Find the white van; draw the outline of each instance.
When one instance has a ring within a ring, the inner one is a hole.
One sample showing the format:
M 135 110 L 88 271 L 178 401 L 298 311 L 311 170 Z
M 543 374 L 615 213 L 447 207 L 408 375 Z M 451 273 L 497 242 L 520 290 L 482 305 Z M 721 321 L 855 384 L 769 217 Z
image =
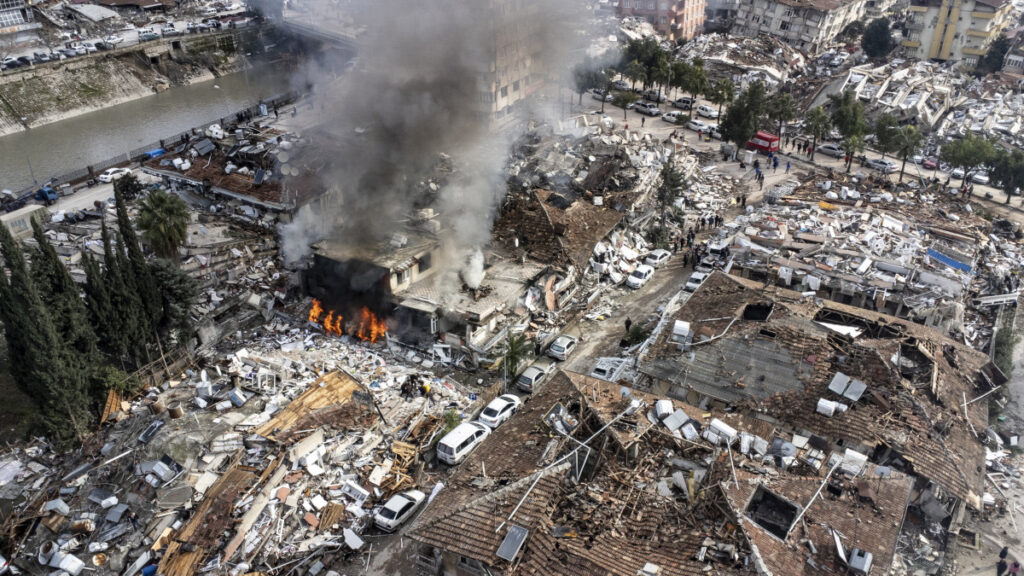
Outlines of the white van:
M 466 458 L 489 434 L 491 430 L 488 426 L 478 422 L 465 422 L 460 424 L 441 439 L 437 446 L 437 456 L 440 461 L 450 465 L 456 465 Z

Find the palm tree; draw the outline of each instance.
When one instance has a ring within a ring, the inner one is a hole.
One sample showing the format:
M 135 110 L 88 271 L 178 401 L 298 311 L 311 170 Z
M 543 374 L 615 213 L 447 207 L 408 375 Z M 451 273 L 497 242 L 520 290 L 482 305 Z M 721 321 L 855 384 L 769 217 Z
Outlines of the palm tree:
M 784 123 L 796 118 L 797 112 L 796 105 L 791 95 L 787 93 L 779 93 L 774 95 L 768 105 L 768 115 L 771 120 L 778 125 L 777 135 L 782 138 L 782 129 Z
M 532 349 L 525 335 L 521 334 L 516 335 L 509 331 L 507 339 L 505 353 L 504 355 L 507 375 L 515 379 L 518 373 L 518 368 L 523 361 L 528 359 Z
M 902 163 L 900 172 L 899 181 L 902 182 L 904 174 L 906 162 L 908 157 L 916 153 L 920 147 L 923 140 L 923 135 L 914 125 L 906 125 L 897 129 L 895 140 L 896 153 L 902 157 Z
M 865 147 L 865 142 L 862 136 L 856 135 L 851 135 L 843 140 L 843 147 L 847 154 L 847 173 L 851 172 L 852 162 L 856 154 L 863 151 Z
M 698 94 L 702 94 L 708 91 L 708 81 L 704 66 L 703 59 L 695 58 L 688 68 L 686 77 L 683 82 L 684 90 L 689 93 L 695 103 Z M 692 118 L 693 106 L 691 106 L 689 112 L 689 118 Z
M 137 224 L 142 233 L 142 238 L 154 251 L 160 257 L 178 261 L 178 249 L 184 242 L 187 236 L 187 226 L 189 218 L 186 204 L 177 196 L 161 190 L 154 190 L 141 203 Z
M 813 139 L 811 151 L 810 160 L 813 162 L 818 140 L 825 137 L 830 131 L 832 126 L 832 122 L 828 113 L 820 106 L 808 111 L 805 123 L 805 128 L 811 135 Z
M 721 79 L 715 82 L 711 90 L 710 99 L 712 103 L 718 105 L 718 114 L 721 118 L 722 105 L 730 103 L 735 97 L 735 86 L 729 79 Z
M 632 88 L 635 92 L 635 86 L 638 80 L 643 85 L 647 80 L 647 72 L 645 67 L 638 60 L 634 60 L 627 65 L 624 74 L 625 77 L 631 80 L 632 84 Z

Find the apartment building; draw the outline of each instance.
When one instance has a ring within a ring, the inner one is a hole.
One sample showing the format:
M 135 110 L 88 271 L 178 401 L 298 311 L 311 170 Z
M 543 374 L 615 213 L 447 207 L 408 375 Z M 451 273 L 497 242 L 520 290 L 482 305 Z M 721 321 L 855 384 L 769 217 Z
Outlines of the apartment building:
M 542 17 L 537 0 L 490 0 L 492 4 L 490 30 L 494 40 L 491 50 L 491 67 L 479 79 L 480 100 L 484 111 L 489 118 L 492 128 L 499 129 L 513 121 L 516 112 L 528 97 L 542 88 L 547 71 L 542 68 L 543 59 L 540 52 L 544 49 L 543 41 L 539 36 L 537 19 Z
M 653 25 L 658 33 L 672 40 L 684 39 L 688 40 L 700 34 L 703 30 L 705 18 L 706 0 L 619 0 L 618 11 L 619 16 L 631 16 L 645 19 Z
M 25 0 L 0 0 L 0 36 L 11 34 L 39 27 L 38 23 L 33 22 L 33 16 L 32 9 Z
M 806 54 L 813 55 L 822 50 L 852 22 L 863 18 L 866 10 L 866 0 L 741 0 L 732 33 L 737 35 L 752 36 L 767 34 L 777 37 Z
M 1011 7 L 1009 0 L 912 0 L 907 26 L 907 35 L 901 43 L 909 55 L 917 58 L 959 62 L 967 66 L 975 66 L 979 57 L 985 54 L 992 41 L 1008 26 Z

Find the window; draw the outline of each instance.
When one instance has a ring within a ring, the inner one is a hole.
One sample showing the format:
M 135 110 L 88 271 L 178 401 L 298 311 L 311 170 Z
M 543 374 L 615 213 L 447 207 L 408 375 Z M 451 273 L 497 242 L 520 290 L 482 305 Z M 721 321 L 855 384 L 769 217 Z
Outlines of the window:
M 518 80 L 513 82 L 513 90 L 514 92 L 518 92 L 520 89 L 520 80 L 519 82 Z
M 419 273 L 423 273 L 431 268 L 432 264 L 431 254 L 427 253 L 420 257 L 417 264 L 417 270 Z
M 503 86 L 500 91 L 500 96 L 505 99 L 508 95 L 508 86 Z
M 785 20 L 780 23 L 779 28 L 780 31 L 786 31 L 790 29 L 790 22 L 787 20 Z
M 648 10 L 652 10 L 652 11 L 656 9 L 656 4 L 655 0 L 648 0 L 647 5 Z

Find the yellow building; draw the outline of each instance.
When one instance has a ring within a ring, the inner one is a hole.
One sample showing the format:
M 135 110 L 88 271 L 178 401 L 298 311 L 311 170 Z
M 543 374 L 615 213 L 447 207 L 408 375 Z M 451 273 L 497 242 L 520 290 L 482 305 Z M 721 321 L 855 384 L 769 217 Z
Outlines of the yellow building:
M 1008 0 L 912 0 L 907 26 L 908 34 L 902 42 L 909 55 L 922 59 L 956 61 L 968 66 L 976 65 L 979 57 L 985 54 L 990 44 L 1009 23 L 1011 4 Z

